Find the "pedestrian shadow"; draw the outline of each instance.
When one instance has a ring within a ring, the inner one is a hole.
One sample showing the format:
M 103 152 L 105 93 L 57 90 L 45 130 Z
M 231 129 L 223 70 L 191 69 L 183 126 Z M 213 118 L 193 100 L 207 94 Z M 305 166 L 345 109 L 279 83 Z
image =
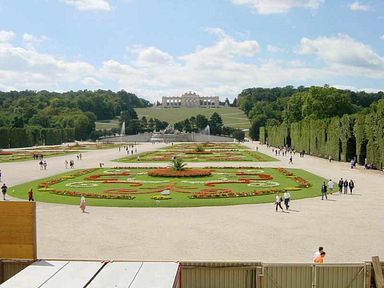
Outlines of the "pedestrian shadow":
M 82 212 L 82 214 L 89 214 L 91 213 L 87 211 L 83 211 L 85 212 Z
M 324 199 L 327 201 L 336 201 L 338 200 L 332 199 Z
M 356 196 L 354 195 L 358 196 L 362 196 L 363 195 L 358 193 L 354 193 L 352 194 L 346 194 L 344 195 Z
M 291 209 L 289 209 L 289 212 L 301 212 L 299 210 Z

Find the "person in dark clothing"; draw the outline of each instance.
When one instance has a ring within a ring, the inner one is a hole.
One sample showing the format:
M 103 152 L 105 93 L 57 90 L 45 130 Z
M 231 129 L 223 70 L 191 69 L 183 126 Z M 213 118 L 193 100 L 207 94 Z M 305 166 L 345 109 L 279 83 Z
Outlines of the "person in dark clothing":
M 343 185 L 344 183 L 343 178 L 341 178 L 338 183 L 339 191 L 340 195 L 342 193 Z
M 350 193 L 351 195 L 355 186 L 353 180 L 351 179 L 348 185 L 349 185 Z
M 324 198 L 324 196 L 327 201 L 327 186 L 325 182 L 324 181 L 321 187 L 322 198 L 321 200 L 325 199 Z
M 3 196 L 3 200 L 6 200 L 5 196 L 6 198 L 7 188 L 8 188 L 4 182 L 3 185 L 1 187 L 2 192 Z
M 29 200 L 27 201 L 34 201 L 33 194 L 33 192 L 32 187 L 28 192 L 28 196 Z

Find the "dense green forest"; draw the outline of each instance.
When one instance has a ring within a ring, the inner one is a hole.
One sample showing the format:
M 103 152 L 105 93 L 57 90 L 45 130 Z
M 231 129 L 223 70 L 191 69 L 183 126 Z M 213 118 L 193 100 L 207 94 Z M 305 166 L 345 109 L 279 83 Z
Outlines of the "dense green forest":
M 92 91 L 85 90 L 74 92 L 72 91 L 63 93 L 43 91 L 22 91 L 0 92 L 0 105 L 2 113 L 0 115 L 0 148 L 18 147 L 27 146 L 38 144 L 58 144 L 67 141 L 91 139 L 99 138 L 101 132 L 95 132 L 95 121 L 100 120 L 111 119 L 122 114 L 123 111 L 133 110 L 133 108 L 141 108 L 150 106 L 149 101 L 138 98 L 135 94 L 129 93 L 123 90 L 118 92 L 102 90 Z
M 266 89 L 262 88 L 253 88 L 242 91 L 238 98 L 239 105 L 247 114 L 251 121 L 250 138 L 275 146 L 290 146 L 297 150 L 321 157 L 330 157 L 336 160 L 349 161 L 356 157 L 359 164 L 371 163 L 381 169 L 384 164 L 384 92 L 373 93 L 357 92 L 333 88 L 326 85 L 322 87 L 302 87 L 294 88 L 290 86 L 279 88 Z

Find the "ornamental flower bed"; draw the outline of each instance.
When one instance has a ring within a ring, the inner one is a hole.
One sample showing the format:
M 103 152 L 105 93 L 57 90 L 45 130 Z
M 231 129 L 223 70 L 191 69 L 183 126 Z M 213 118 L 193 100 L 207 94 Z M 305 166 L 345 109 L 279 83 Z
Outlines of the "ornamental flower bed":
M 290 172 L 283 168 L 276 168 L 277 171 L 285 176 L 289 177 L 295 175 L 291 172 Z
M 222 188 L 211 188 L 209 189 L 203 189 L 199 192 L 195 193 L 188 198 L 193 199 L 204 199 L 225 198 L 247 197 L 250 197 L 270 194 L 273 193 L 283 193 L 284 191 L 285 190 L 277 189 L 263 190 L 248 192 L 234 192 L 230 189 Z
M 129 195 L 110 195 L 94 193 L 88 193 L 73 191 L 69 191 L 63 190 L 65 191 L 58 190 L 54 190 L 49 192 L 52 194 L 60 195 L 64 196 L 68 196 L 79 197 L 84 196 L 89 198 L 106 199 L 118 199 L 131 200 L 135 199 L 135 196 Z
M 159 169 L 154 169 L 148 172 L 149 177 L 150 176 L 157 177 L 199 177 L 210 176 L 211 174 L 211 170 L 205 169 L 186 169 L 178 171 L 171 168 L 157 168 Z

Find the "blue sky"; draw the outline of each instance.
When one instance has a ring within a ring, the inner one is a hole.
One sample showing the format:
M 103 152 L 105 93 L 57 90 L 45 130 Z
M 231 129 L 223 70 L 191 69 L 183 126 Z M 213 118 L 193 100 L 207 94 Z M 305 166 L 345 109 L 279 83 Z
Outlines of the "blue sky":
M 174 0 L 1 0 L 0 8 L 0 90 L 24 89 L 61 91 L 84 89 L 97 89 L 126 90 L 153 101 L 162 96 L 174 96 L 190 90 L 203 95 L 216 95 L 232 99 L 246 87 L 269 87 L 291 85 L 330 85 L 342 88 L 371 91 L 384 90 L 384 0 L 359 1 L 349 0 L 198 0 L 190 1 Z

